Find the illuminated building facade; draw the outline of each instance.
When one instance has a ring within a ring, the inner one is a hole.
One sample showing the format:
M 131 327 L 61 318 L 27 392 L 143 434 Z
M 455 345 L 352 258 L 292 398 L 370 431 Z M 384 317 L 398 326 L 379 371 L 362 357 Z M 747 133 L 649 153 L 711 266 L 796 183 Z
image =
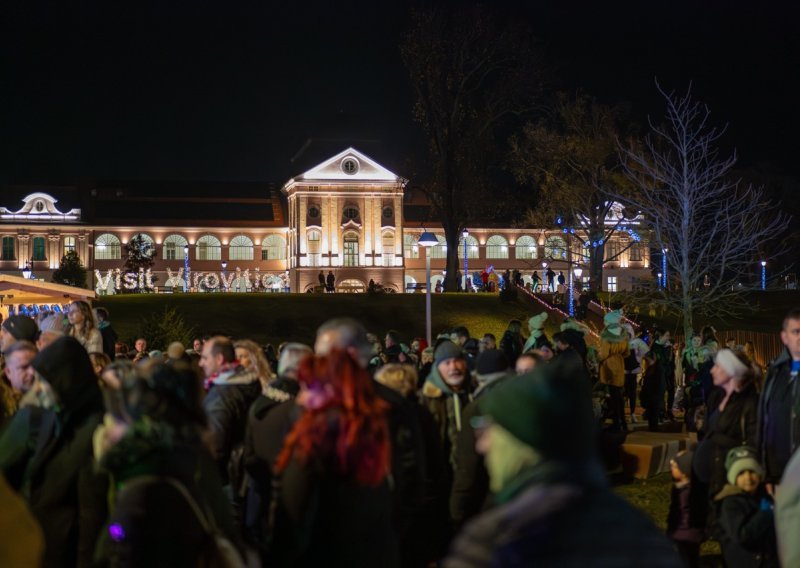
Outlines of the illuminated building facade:
M 412 195 L 405 180 L 354 148 L 348 148 L 287 181 L 279 190 L 263 183 L 109 182 L 88 186 L 6 186 L 0 193 L 0 272 L 18 275 L 29 267 L 33 278 L 50 280 L 63 255 L 74 250 L 89 271 L 89 283 L 100 294 L 113 293 L 124 284 L 125 246 L 137 235 L 153 252 L 152 283 L 156 290 L 311 291 L 318 284 L 319 273 L 334 272 L 338 291 L 364 291 L 370 279 L 395 292 L 416 290 L 424 280 L 425 250 L 416 243 L 424 228 L 436 234 L 441 244 L 431 248 L 434 284 L 443 277 L 446 253 L 443 233 L 419 211 L 427 207 Z M 543 262 L 563 272 L 585 255 L 579 242 L 559 229 L 494 227 L 489 219 L 484 227 L 471 227 L 459 247 L 459 262 L 463 268 L 464 244 L 471 276 L 491 266 L 498 272 L 519 269 L 528 283 L 533 270 L 543 273 Z M 608 259 L 604 272 L 604 290 L 627 290 L 651 279 L 647 244 L 637 241 L 628 249 L 630 234 L 619 230 L 605 246 Z M 622 213 L 614 207 L 612 217 Z

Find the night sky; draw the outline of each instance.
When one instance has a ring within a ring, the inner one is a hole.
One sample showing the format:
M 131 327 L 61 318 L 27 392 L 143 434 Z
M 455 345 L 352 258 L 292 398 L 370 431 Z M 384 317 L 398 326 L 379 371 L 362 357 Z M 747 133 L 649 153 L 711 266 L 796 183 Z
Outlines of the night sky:
M 299 172 L 292 158 L 307 139 L 377 142 L 387 165 L 398 166 L 419 155 L 421 136 L 411 117 L 411 92 L 398 50 L 399 41 L 410 22 L 410 3 L 387 1 L 359 2 L 163 2 L 86 2 L 75 8 L 72 3 L 31 1 L 8 3 L 0 19 L 0 182 L 67 183 L 82 179 L 152 179 L 282 181 Z M 664 112 L 652 82 L 656 75 L 665 87 L 685 88 L 690 79 L 719 122 L 730 122 L 726 143 L 739 149 L 741 165 L 800 178 L 796 150 L 799 96 L 797 9 L 754 2 L 495 2 L 490 4 L 501 16 L 524 20 L 542 44 L 564 88 L 582 88 L 607 103 L 629 101 L 637 120 Z

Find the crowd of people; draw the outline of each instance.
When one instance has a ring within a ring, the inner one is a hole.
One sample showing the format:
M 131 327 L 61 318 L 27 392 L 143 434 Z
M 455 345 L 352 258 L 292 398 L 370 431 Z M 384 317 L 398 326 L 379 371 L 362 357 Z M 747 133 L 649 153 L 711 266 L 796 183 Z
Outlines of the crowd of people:
M 438 335 L 433 345 L 391 329 L 375 336 L 352 318 L 330 320 L 318 328 L 314 344 L 283 343 L 275 349 L 244 338 L 209 336 L 154 352 L 141 337 L 129 353 L 119 341 L 106 311 L 77 300 L 65 314 L 13 315 L 0 324 L 4 377 L 1 385 L 0 482 L 8 531 L 0 531 L 0 563 L 11 566 L 500 566 L 559 565 L 667 566 L 696 565 L 701 541 L 711 536 L 720 541 L 729 566 L 778 565 L 777 541 L 786 566 L 799 559 L 792 538 L 775 538 L 794 529 L 800 485 L 800 458 L 792 458 L 800 433 L 796 376 L 800 366 L 800 310 L 788 313 L 781 333 L 786 349 L 762 381 L 743 348 L 719 348 L 709 335 L 676 354 L 667 332 L 637 333 L 617 311 L 607 314 L 598 346 L 587 345 L 587 327 L 567 318 L 551 339 L 547 334 L 547 312 L 532 316 L 526 324 L 512 319 L 499 341 L 491 332 L 475 337 L 463 326 Z M 649 426 L 655 429 L 683 404 L 688 427 L 698 430 L 699 445 L 672 460 L 674 486 L 666 536 L 644 514 L 611 492 L 597 449 L 604 430 L 624 430 L 633 419 L 637 394 L 645 407 Z M 668 381 L 677 359 L 688 380 L 679 388 Z

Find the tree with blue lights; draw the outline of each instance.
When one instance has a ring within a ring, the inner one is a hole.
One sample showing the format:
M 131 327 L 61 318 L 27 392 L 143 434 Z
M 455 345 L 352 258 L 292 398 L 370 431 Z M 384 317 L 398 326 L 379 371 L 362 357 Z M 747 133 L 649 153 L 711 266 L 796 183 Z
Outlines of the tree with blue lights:
M 625 135 L 628 123 L 623 108 L 604 106 L 585 94 L 570 95 L 559 93 L 545 116 L 525 124 L 522 133 L 511 138 L 511 166 L 519 181 L 533 185 L 534 193 L 527 221 L 533 226 L 554 227 L 561 230 L 567 242 L 576 241 L 580 246 L 572 248 L 571 262 L 587 265 L 591 290 L 602 290 L 604 262 L 616 260 L 628 249 L 641 241 L 637 225 L 638 210 L 631 213 L 609 196 L 613 193 L 627 195 L 635 188 L 624 175 L 618 156 L 617 140 Z M 613 236 L 622 243 L 611 254 L 607 254 L 607 244 Z M 546 258 L 546 260 L 567 260 L 566 254 L 561 258 Z

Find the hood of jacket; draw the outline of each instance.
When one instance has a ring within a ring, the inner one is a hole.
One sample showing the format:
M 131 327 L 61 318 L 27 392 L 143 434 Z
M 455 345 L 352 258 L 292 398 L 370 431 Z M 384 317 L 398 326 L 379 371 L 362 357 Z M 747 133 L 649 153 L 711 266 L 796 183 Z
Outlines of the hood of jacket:
M 628 336 L 623 330 L 621 334 L 617 335 L 618 334 L 612 333 L 607 327 L 602 330 L 600 335 L 601 339 L 609 343 L 622 343 L 628 341 Z
M 56 397 L 60 410 L 67 415 L 78 414 L 89 414 L 95 411 L 102 411 L 103 406 L 100 388 L 89 357 L 84 347 L 74 337 L 66 336 L 58 339 L 37 354 L 32 363 L 33 368 L 47 381 Z
M 436 398 L 444 396 L 454 396 L 456 393 L 442 378 L 438 370 L 438 366 L 434 364 L 431 368 L 430 372 L 422 390 L 422 394 L 427 397 Z M 463 384 L 466 388 L 470 384 L 471 378 L 468 370 L 466 370 Z
M 232 385 L 243 385 L 252 383 L 258 381 L 258 376 L 253 372 L 247 370 L 240 366 L 239 366 L 234 369 L 220 373 L 218 376 L 213 379 L 213 386 Z

